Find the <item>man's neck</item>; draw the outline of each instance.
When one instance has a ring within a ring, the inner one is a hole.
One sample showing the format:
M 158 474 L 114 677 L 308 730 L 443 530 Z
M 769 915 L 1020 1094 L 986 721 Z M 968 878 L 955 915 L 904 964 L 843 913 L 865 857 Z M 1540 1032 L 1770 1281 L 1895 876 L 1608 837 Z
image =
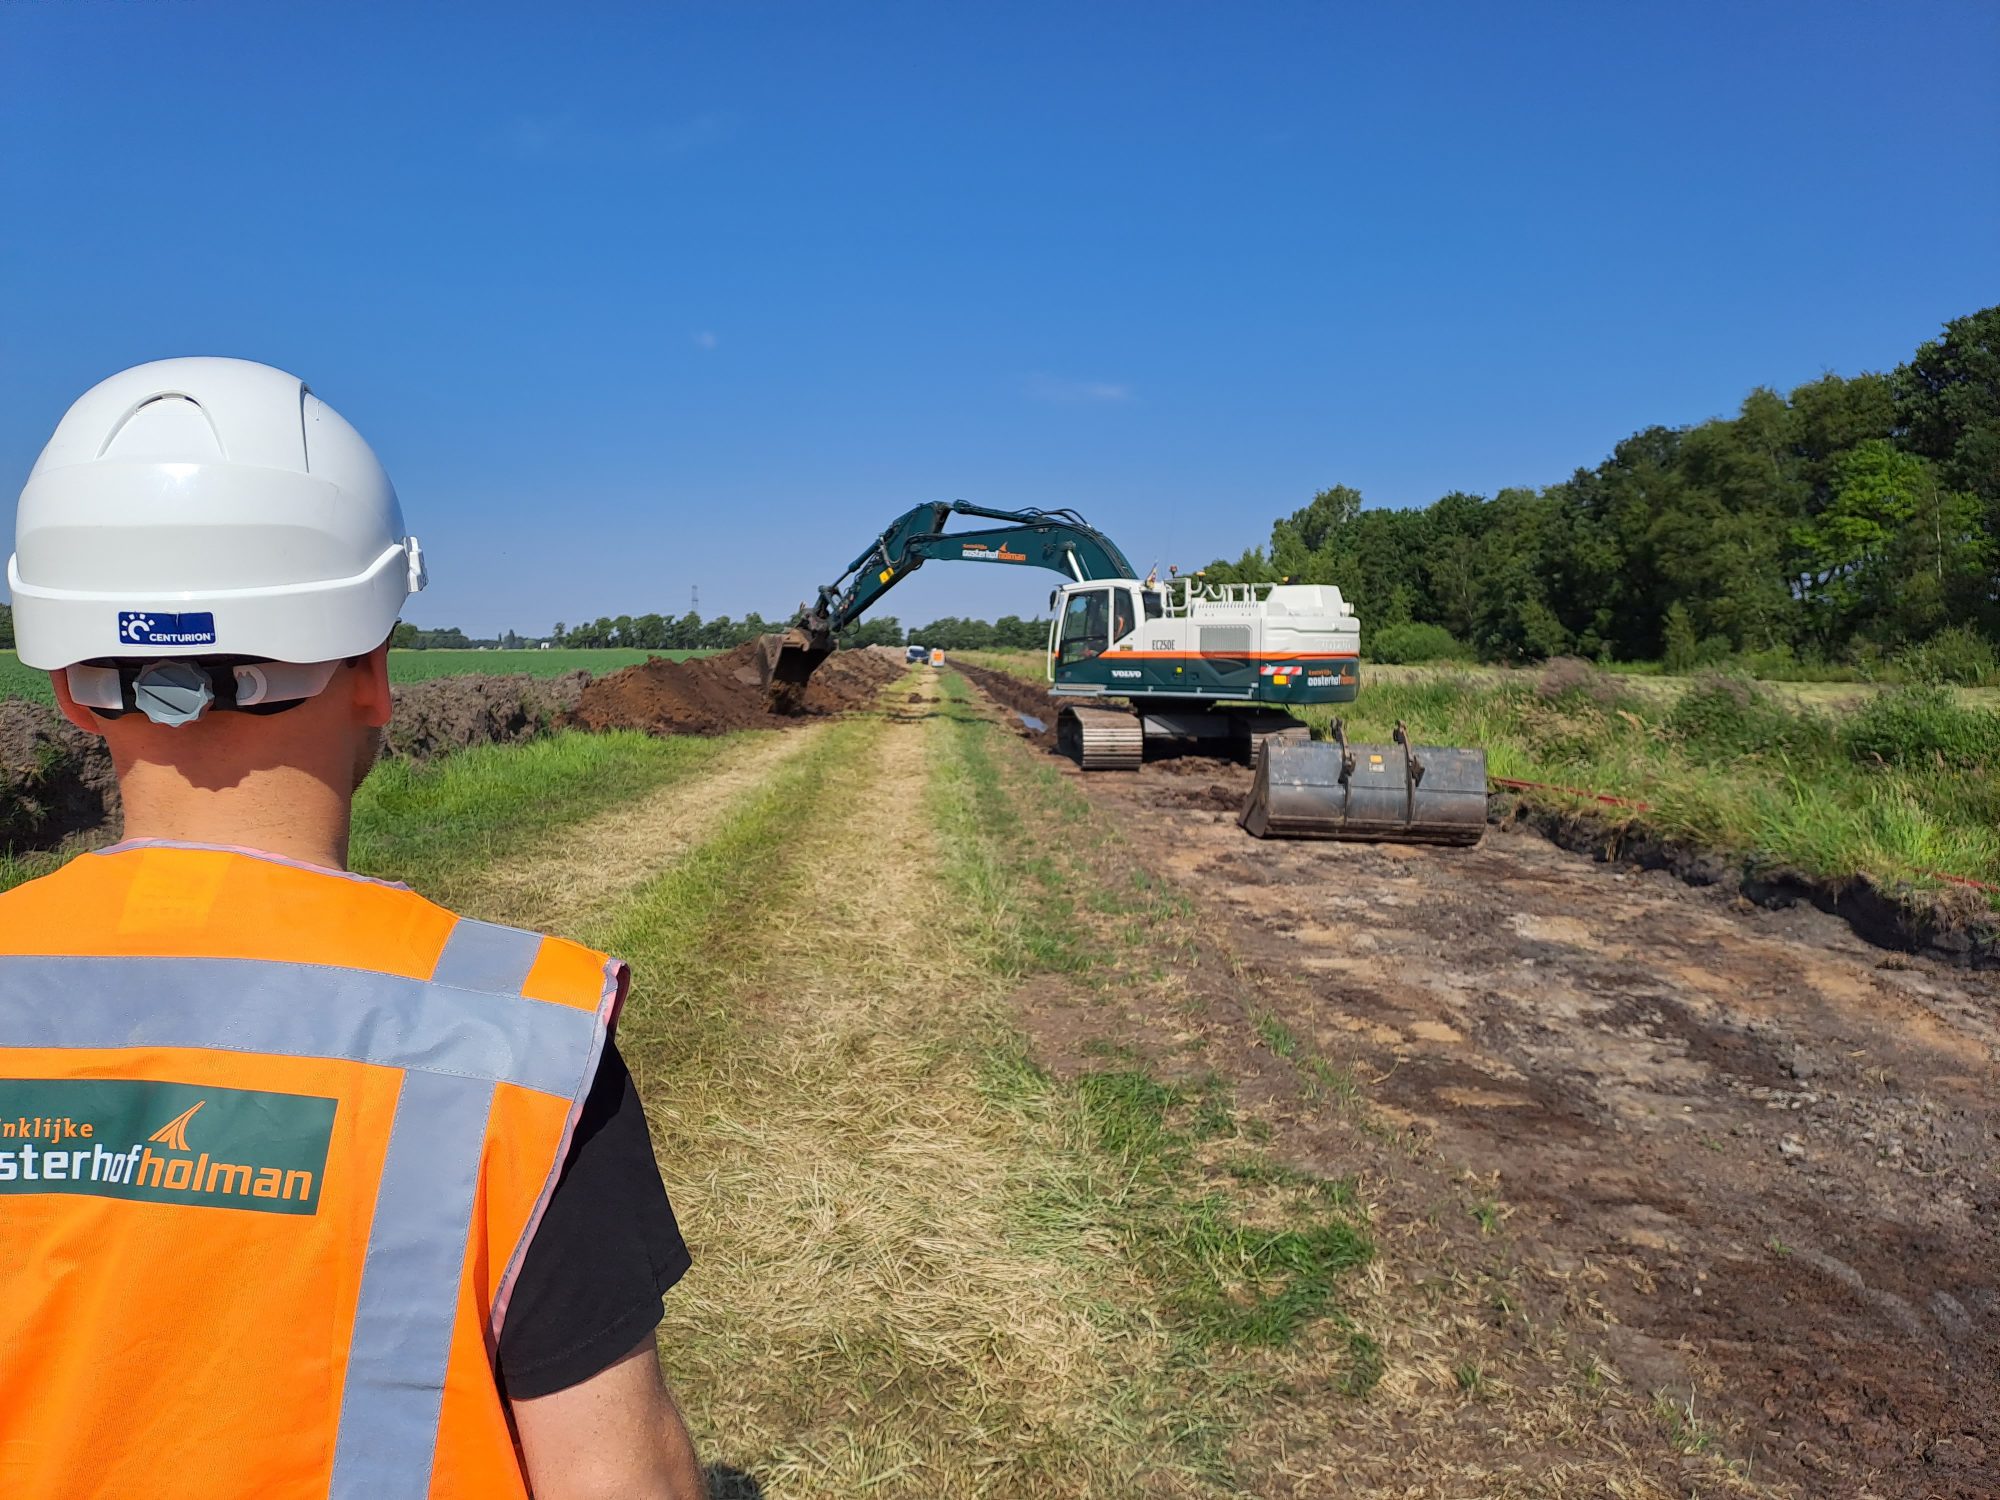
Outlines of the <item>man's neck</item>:
M 246 848 L 325 868 L 346 869 L 352 798 L 337 796 L 325 781 L 288 766 L 250 771 L 233 784 L 217 788 L 195 786 L 171 768 L 142 762 L 119 768 L 125 838 L 166 840 Z

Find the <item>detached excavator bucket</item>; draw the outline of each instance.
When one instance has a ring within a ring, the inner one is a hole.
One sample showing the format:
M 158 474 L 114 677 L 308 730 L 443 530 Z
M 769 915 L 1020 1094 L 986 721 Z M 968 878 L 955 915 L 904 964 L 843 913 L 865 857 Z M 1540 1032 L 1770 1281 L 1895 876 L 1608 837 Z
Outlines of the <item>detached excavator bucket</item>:
M 1239 820 L 1247 831 L 1258 838 L 1313 838 L 1471 846 L 1483 836 L 1486 819 L 1486 758 L 1484 750 L 1411 745 L 1400 722 L 1392 744 L 1347 744 L 1338 721 L 1333 742 L 1267 741 L 1260 753 L 1254 784 Z
M 797 625 L 783 632 L 764 635 L 758 641 L 758 659 L 754 672 L 765 692 L 768 708 L 775 713 L 794 713 L 800 707 L 806 685 L 811 675 L 835 647 L 830 635 Z

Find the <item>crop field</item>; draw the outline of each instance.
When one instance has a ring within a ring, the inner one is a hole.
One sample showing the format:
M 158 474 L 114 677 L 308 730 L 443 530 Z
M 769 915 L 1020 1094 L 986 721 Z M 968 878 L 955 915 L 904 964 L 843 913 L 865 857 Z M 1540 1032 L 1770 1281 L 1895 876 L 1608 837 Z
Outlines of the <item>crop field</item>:
M 536 677 L 555 677 L 580 668 L 599 676 L 658 656 L 677 661 L 713 654 L 705 651 L 649 651 L 612 649 L 498 651 L 458 650 L 395 650 L 389 655 L 391 681 L 401 683 L 428 681 L 443 676 L 525 674 Z M 22 666 L 13 651 L 0 652 L 0 700 L 16 698 L 45 703 L 53 702 L 45 672 Z
M 695 1267 L 668 1297 L 659 1353 L 721 1497 L 1653 1497 L 1990 1496 L 2000 1440 L 2000 1307 L 1992 1143 L 2000 1129 L 2000 1027 L 1990 976 L 1873 945 L 1811 904 L 1761 905 L 1662 869 L 1604 862 L 1508 821 L 1472 850 L 1251 841 L 1234 824 L 1248 770 L 1195 756 L 1085 777 L 1018 717 L 1037 708 L 1035 659 L 968 656 L 942 671 L 841 652 L 803 718 L 780 721 L 718 698 L 730 663 L 657 666 L 586 693 L 579 730 L 378 767 L 357 804 L 354 862 L 480 917 L 568 933 L 631 960 L 637 981 L 620 1030 Z M 1371 737 L 1402 716 L 1446 741 L 1485 735 L 1499 771 L 1652 791 L 1670 831 L 1704 846 L 1794 840 L 1785 857 L 1995 872 L 1990 815 L 1933 762 L 1896 763 L 1896 739 L 1984 721 L 1812 720 L 1761 695 L 1631 698 L 1595 679 L 1513 684 L 1381 673 L 1352 722 Z M 1778 816 L 1785 784 L 1839 834 Z M 48 868 L 48 853 L 0 868 L 0 883 Z M 1875 761 L 1855 757 L 1855 724 L 1873 725 Z

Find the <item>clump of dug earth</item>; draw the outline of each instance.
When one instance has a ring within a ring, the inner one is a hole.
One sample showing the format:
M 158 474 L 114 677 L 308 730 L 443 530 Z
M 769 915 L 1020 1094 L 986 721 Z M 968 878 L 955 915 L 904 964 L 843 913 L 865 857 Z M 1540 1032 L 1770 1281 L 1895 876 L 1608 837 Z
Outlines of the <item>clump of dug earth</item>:
M 579 669 L 552 679 L 538 679 L 522 674 L 488 676 L 472 674 L 446 676 L 394 687 L 394 714 L 386 739 L 387 752 L 421 761 L 476 745 L 523 743 L 565 722 L 576 708 L 591 678 L 589 672 Z
M 901 652 L 881 647 L 839 651 L 822 663 L 797 697 L 795 713 L 772 713 L 764 688 L 758 643 L 750 642 L 717 656 L 679 661 L 658 658 L 594 680 L 584 689 L 571 722 L 593 731 L 632 729 L 654 734 L 718 735 L 748 729 L 785 728 L 806 719 L 854 711 L 871 706 L 882 688 L 905 672 L 907 664 Z
M 16 700 L 0 700 L 0 849 L 38 849 L 54 847 L 71 834 L 96 828 L 116 818 L 120 804 L 111 759 L 101 740 L 74 728 L 52 707 Z

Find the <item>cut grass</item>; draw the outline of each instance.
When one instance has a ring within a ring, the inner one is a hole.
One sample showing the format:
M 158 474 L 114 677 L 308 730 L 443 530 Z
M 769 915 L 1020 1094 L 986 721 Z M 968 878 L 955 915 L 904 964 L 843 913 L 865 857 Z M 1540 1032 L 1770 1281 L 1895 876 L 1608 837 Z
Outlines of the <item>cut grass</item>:
M 656 739 L 633 732 L 594 734 L 567 732 L 518 746 L 478 746 L 423 765 L 400 759 L 379 764 L 356 796 L 350 864 L 360 873 L 405 881 L 443 904 L 453 904 L 494 860 L 533 854 L 567 827 L 663 785 L 706 774 L 742 737 Z
M 633 960 L 638 982 L 621 1032 L 696 1259 L 696 1272 L 669 1300 L 662 1355 L 703 1445 L 774 1497 L 863 1493 L 922 1496 L 1117 1494 L 1137 1475 L 1175 1472 L 1164 1438 L 1121 1405 L 1115 1288 L 1103 1285 L 1104 1256 L 1072 1262 L 1014 1231 L 1008 1205 L 1029 1185 L 1062 1173 L 1061 1147 L 982 1095 L 978 1063 L 992 1039 L 1001 982 L 974 966 L 938 895 L 936 843 L 919 795 L 938 724 L 845 721 L 734 801 L 719 825 L 588 933 Z

